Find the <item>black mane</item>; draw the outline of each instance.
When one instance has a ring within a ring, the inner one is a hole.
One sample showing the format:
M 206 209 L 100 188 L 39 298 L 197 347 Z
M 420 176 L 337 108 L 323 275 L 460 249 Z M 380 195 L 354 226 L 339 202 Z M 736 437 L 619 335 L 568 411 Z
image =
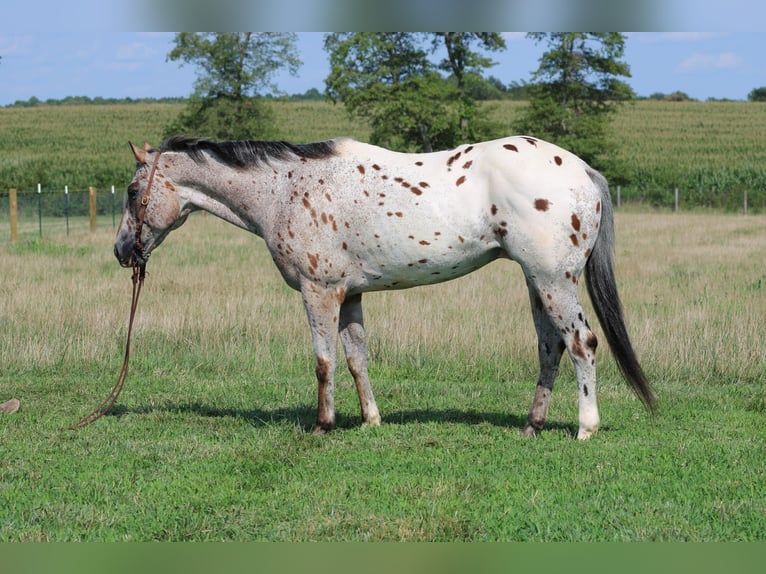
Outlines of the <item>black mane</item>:
M 250 140 L 215 142 L 205 139 L 180 135 L 170 137 L 161 143 L 160 151 L 180 152 L 188 154 L 195 162 L 200 163 L 206 161 L 205 152 L 209 153 L 222 163 L 237 168 L 256 167 L 271 160 L 280 160 L 293 158 L 320 159 L 335 155 L 335 142 L 331 140 L 323 142 L 306 144 L 293 144 L 282 141 L 260 141 Z

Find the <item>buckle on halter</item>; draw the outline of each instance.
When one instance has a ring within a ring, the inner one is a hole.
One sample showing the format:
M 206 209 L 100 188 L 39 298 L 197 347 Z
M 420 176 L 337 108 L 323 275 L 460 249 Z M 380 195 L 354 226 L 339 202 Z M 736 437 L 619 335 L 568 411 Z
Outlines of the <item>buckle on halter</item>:
M 147 206 L 149 201 L 149 197 L 148 194 L 146 195 L 144 195 L 141 200 L 141 205 L 143 206 Z

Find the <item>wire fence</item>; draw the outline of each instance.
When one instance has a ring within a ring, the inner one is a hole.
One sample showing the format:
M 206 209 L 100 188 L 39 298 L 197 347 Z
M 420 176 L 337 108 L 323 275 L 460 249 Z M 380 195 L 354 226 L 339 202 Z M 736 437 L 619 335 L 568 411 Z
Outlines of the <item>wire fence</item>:
M 45 190 L 38 186 L 37 190 L 0 190 L 0 242 L 9 241 L 15 242 L 19 238 L 36 236 L 53 238 L 94 231 L 98 228 L 116 228 L 121 216 L 123 201 L 122 193 L 117 198 L 114 186 L 107 190 L 97 190 L 93 188 L 71 190 L 67 188 L 55 190 Z M 677 211 L 700 207 L 696 204 L 689 204 L 683 191 L 676 189 L 669 193 L 662 191 L 662 202 L 653 201 L 649 203 L 652 207 Z M 748 191 L 737 193 L 738 213 L 762 213 L 766 207 L 760 194 L 753 193 L 748 206 Z M 615 186 L 612 191 L 615 208 L 619 210 L 625 203 L 634 203 L 635 199 L 630 193 L 624 193 L 620 186 Z
M 92 187 L 85 190 L 80 189 L 44 190 L 39 186 L 36 190 L 0 190 L 0 241 L 17 241 L 19 237 L 48 237 L 52 238 L 94 232 L 97 228 L 116 227 L 121 216 L 122 204 L 122 196 L 116 197 L 114 185 L 108 190 L 99 191 Z

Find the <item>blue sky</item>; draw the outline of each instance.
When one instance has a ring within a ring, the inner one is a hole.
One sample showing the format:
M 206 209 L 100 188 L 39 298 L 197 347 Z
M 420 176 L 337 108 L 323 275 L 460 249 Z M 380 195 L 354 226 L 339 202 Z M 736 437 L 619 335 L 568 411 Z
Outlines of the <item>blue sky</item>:
M 150 97 L 187 96 L 192 92 L 196 69 L 165 61 L 175 35 L 171 32 L 66 32 L 54 31 L 10 32 L 0 30 L 0 106 L 35 96 L 42 100 L 77 95 L 111 97 Z M 679 90 L 700 101 L 710 98 L 746 99 L 749 90 L 766 85 L 766 61 L 763 57 L 763 47 L 766 43 L 766 32 L 741 32 L 649 32 L 627 33 L 625 60 L 630 65 L 632 78 L 627 81 L 639 95 L 646 96 L 656 92 L 668 93 Z M 329 67 L 323 47 L 323 33 L 311 32 L 298 34 L 298 47 L 303 64 L 295 78 L 286 73 L 275 78 L 279 89 L 287 93 L 302 93 L 311 88 L 323 89 Z M 505 33 L 508 50 L 491 55 L 498 64 L 488 72 L 506 83 L 529 80 L 545 47 L 525 38 L 523 33 Z

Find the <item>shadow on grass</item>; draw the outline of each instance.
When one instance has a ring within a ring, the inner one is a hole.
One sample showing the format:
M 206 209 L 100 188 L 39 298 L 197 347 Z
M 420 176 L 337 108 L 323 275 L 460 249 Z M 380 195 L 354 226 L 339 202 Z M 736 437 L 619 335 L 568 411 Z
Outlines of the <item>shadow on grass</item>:
M 304 406 L 270 409 L 250 409 L 220 408 L 198 403 L 172 404 L 141 406 L 133 408 L 117 405 L 106 415 L 119 417 L 131 414 L 170 413 L 189 413 L 205 417 L 224 418 L 228 417 L 242 419 L 252 426 L 258 428 L 289 421 L 295 423 L 306 432 L 313 432 L 316 415 L 316 408 L 312 406 Z M 382 415 L 382 425 L 407 425 L 428 423 L 474 425 L 488 424 L 507 429 L 522 429 L 526 422 L 526 418 L 514 414 L 454 409 L 412 409 L 396 411 Z M 359 427 L 361 423 L 360 417 L 336 413 L 336 430 L 351 429 Z M 545 425 L 544 431 L 562 431 L 571 436 L 575 436 L 577 432 L 577 425 L 550 421 Z

